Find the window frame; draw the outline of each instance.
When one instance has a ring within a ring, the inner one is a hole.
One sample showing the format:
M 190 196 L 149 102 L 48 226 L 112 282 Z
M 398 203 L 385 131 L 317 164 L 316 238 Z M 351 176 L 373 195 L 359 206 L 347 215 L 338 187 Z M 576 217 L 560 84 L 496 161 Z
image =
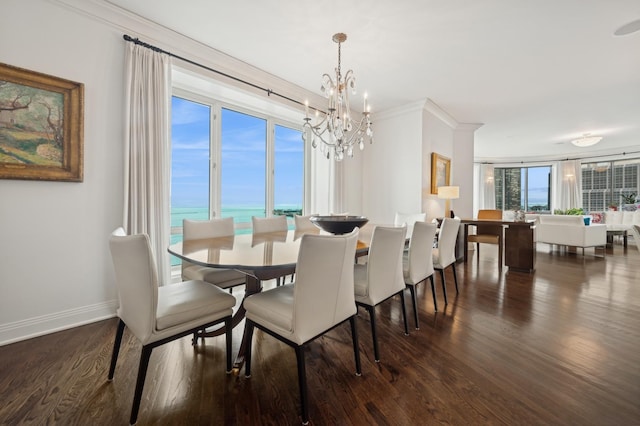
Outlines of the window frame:
M 261 119 L 266 121 L 265 209 L 267 217 L 273 215 L 275 190 L 274 182 L 275 166 L 275 126 L 278 125 L 303 132 L 302 122 L 297 123 L 290 119 L 275 114 L 271 115 L 250 106 L 244 105 L 240 102 L 234 103 L 226 99 L 219 99 L 215 95 L 211 96 L 173 84 L 171 95 L 208 106 L 210 110 L 209 123 L 210 127 L 209 154 L 209 218 L 221 217 L 222 202 L 221 198 L 222 180 L 221 171 L 222 151 L 222 108 Z M 303 147 L 303 195 L 302 208 L 304 213 L 309 203 L 309 193 L 310 153 L 306 143 L 304 144 L 301 137 L 301 143 Z M 235 222 L 235 230 L 250 229 L 251 222 Z M 170 235 L 182 234 L 182 227 L 173 227 Z

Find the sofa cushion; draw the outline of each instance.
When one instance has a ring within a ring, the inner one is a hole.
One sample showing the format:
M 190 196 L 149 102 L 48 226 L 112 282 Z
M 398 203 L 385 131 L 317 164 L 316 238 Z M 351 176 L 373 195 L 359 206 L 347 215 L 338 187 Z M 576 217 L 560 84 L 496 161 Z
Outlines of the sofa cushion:
M 606 211 L 605 214 L 605 224 L 610 225 L 618 225 L 622 224 L 622 212 L 616 211 Z
M 540 215 L 539 220 L 540 224 L 555 225 L 562 225 L 581 226 L 585 226 L 583 216 L 573 215 Z

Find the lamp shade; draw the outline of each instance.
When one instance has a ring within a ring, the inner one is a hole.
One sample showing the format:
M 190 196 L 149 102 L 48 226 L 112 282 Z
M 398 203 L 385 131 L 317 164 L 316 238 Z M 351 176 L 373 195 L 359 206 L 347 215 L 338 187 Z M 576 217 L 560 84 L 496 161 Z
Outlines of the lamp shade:
M 457 186 L 442 186 L 438 187 L 437 197 L 441 199 L 458 199 L 459 197 L 459 187 Z

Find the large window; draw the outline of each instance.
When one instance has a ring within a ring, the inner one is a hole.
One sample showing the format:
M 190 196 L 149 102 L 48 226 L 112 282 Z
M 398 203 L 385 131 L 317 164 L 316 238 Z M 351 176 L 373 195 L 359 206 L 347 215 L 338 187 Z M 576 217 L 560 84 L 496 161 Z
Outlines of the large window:
M 293 125 L 271 116 L 210 102 L 174 96 L 172 100 L 172 143 L 171 209 L 172 243 L 182 240 L 182 219 L 204 219 L 218 217 L 234 217 L 237 232 L 249 232 L 251 216 L 266 216 L 272 214 L 302 214 L 304 198 L 304 149 L 300 130 Z
M 550 212 L 551 187 L 550 183 L 551 175 L 551 166 L 533 167 L 495 168 L 494 173 L 496 196 L 496 208 L 504 210 L 520 210 L 542 212 Z
M 631 159 L 633 160 L 617 161 L 595 162 L 582 164 L 582 178 L 583 210 L 593 212 L 600 212 L 612 208 L 623 208 L 627 204 L 634 204 L 632 199 L 638 197 L 640 186 L 640 159 Z

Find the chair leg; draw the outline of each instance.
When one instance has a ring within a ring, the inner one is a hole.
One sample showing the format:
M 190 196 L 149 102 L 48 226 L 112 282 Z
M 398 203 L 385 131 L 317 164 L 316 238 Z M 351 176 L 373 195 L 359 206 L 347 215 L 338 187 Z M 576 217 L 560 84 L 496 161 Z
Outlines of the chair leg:
M 499 264 L 499 270 L 501 270 L 503 265 L 503 241 L 500 239 L 498 243 L 499 251 L 499 260 L 498 258 Z
M 476 250 L 477 258 L 479 261 L 480 257 L 479 251 L 480 247 L 480 243 L 478 243 L 480 242 L 476 243 Z
M 433 274 L 429 277 L 430 279 L 430 281 L 432 293 L 434 304 L 434 311 L 437 312 L 438 310 L 437 305 L 436 292 L 435 285 L 434 274 Z
M 246 318 L 245 323 L 245 337 L 246 341 L 245 358 L 245 377 L 251 377 L 251 364 L 252 342 L 252 337 L 254 329 L 254 326 L 252 321 Z
M 457 271 L 456 272 L 455 262 L 451 264 L 451 265 L 453 272 L 455 287 L 457 295 L 459 293 L 458 288 Z
M 351 316 L 349 320 L 350 322 L 352 337 L 353 344 L 354 354 L 356 369 L 356 375 L 361 377 L 361 366 L 359 348 L 357 331 L 355 319 L 356 315 Z
M 440 269 L 439 272 L 440 272 L 441 280 L 445 304 L 446 306 L 448 303 L 447 299 L 446 284 L 444 270 L 445 269 Z
M 404 296 L 404 289 L 397 294 L 400 298 L 401 305 L 402 309 L 404 325 L 405 335 L 407 336 L 409 335 L 408 326 L 407 316 L 406 307 Z
M 140 360 L 139 365 L 138 373 L 134 395 L 133 405 L 130 418 L 130 425 L 136 424 L 143 389 L 149 362 L 151 354 L 153 347 L 146 345 L 143 346 Z
M 225 319 L 225 324 L 226 356 L 226 373 L 229 374 L 232 372 L 232 327 L 233 329 L 232 320 L 231 316 Z
M 378 344 L 377 337 L 376 323 L 375 306 L 368 306 L 366 307 L 369 312 L 371 325 L 371 330 L 374 349 L 374 359 L 376 363 L 380 361 Z
M 119 353 L 121 342 L 123 335 L 125 324 L 122 319 L 120 319 L 117 328 L 114 343 L 110 367 L 108 375 L 108 380 L 110 381 L 113 379 L 116 365 Z
M 307 425 L 309 423 L 308 402 L 307 388 L 306 377 L 305 360 L 304 351 L 304 346 L 296 346 L 295 349 L 297 361 L 298 376 L 299 388 L 302 410 L 302 421 L 303 425 Z
M 419 330 L 419 324 L 418 313 L 416 295 L 416 286 L 414 285 L 408 285 L 411 295 L 414 314 L 415 328 L 417 330 Z

